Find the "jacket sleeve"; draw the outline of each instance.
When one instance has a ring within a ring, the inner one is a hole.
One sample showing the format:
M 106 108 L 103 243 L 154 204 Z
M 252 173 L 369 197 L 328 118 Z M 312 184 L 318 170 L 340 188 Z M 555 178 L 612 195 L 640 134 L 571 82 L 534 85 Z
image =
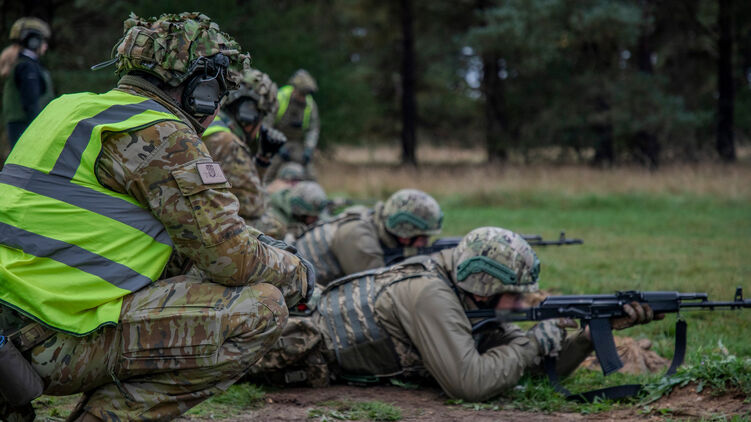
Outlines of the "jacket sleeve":
M 527 368 L 535 363 L 538 352 L 536 345 L 525 336 L 510 336 L 505 344 L 492 347 L 483 354 L 478 351 L 471 333 L 471 326 L 455 293 L 446 286 L 427 288 L 417 291 L 410 289 L 410 283 L 394 286 L 393 295 L 400 322 L 412 342 L 418 350 L 426 368 L 449 396 L 471 401 L 481 401 L 497 395 L 503 391 L 514 386 Z
M 19 93 L 23 110 L 25 112 L 27 121 L 32 121 L 41 111 L 39 103 L 39 99 L 42 94 L 44 83 L 38 64 L 28 60 L 20 61 L 15 68 L 14 75 L 14 79 L 18 88 Z
M 237 197 L 240 206 L 239 215 L 247 221 L 258 219 L 263 215 L 267 205 L 267 196 L 250 150 L 233 134 L 226 132 L 219 132 L 209 136 L 204 141 L 213 159 L 219 162 L 226 177 L 231 186 L 230 191 Z
M 116 191 L 129 194 L 141 204 L 151 210 L 152 214 L 163 223 L 174 244 L 177 253 L 188 258 L 212 281 L 227 285 L 244 285 L 262 281 L 273 284 L 281 290 L 290 306 L 306 293 L 306 273 L 298 258 L 284 251 L 264 244 L 257 240 L 258 232 L 248 228 L 238 213 L 239 204 L 235 196 L 230 192 L 228 183 L 204 184 L 197 170 L 197 164 L 213 162 L 208 150 L 195 132 L 180 121 L 165 121 L 133 132 L 115 133 L 105 137 L 97 168 L 97 176 L 102 184 Z
M 375 232 L 367 225 L 370 224 L 362 220 L 355 220 L 342 224 L 337 231 L 331 245 L 332 251 L 336 257 L 345 275 L 365 270 L 384 266 L 383 250 Z

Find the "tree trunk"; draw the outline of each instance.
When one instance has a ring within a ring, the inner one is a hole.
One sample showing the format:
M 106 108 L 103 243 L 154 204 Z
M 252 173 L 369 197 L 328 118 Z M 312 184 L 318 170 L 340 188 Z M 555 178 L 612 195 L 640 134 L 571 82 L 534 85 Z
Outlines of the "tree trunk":
M 717 23 L 719 32 L 718 48 L 719 52 L 718 67 L 718 107 L 716 148 L 721 159 L 726 162 L 733 162 L 736 158 L 733 131 L 734 93 L 732 70 L 732 0 L 719 0 L 719 10 Z
M 641 130 L 636 133 L 635 138 L 636 148 L 645 161 L 647 166 L 651 169 L 656 169 L 659 165 L 661 146 L 657 138 L 653 133 L 646 130 Z M 647 75 L 652 75 L 654 71 L 652 63 L 652 35 L 646 27 L 640 35 L 638 42 L 636 58 L 638 66 L 640 72 Z M 642 7 L 647 11 L 649 0 L 642 0 Z M 649 18 L 646 11 L 643 18 L 645 21 Z
M 613 126 L 609 118 L 607 122 L 595 124 L 591 127 L 596 137 L 595 154 L 593 158 L 593 165 L 597 166 L 606 167 L 612 166 L 615 160 L 615 154 Z M 610 109 L 609 102 L 601 96 L 596 99 L 596 112 L 602 114 L 607 113 Z
M 508 159 L 509 148 L 508 123 L 508 117 L 505 102 L 504 82 L 498 75 L 500 70 L 499 59 L 497 55 L 493 53 L 487 53 L 482 56 L 483 66 L 483 73 L 482 90 L 485 101 L 485 132 L 487 156 L 489 162 L 502 162 Z
M 416 92 L 415 52 L 413 27 L 414 21 L 412 0 L 401 0 L 402 36 L 402 70 L 401 74 L 402 88 L 402 131 L 401 135 L 402 145 L 402 164 L 417 166 L 416 149 L 416 123 L 417 117 Z

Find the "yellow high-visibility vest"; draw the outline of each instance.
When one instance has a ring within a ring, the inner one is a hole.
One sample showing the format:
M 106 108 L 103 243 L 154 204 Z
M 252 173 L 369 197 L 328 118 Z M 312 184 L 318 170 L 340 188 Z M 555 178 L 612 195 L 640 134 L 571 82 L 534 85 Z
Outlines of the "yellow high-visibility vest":
M 132 196 L 113 191 L 99 184 L 95 172 L 95 164 L 102 147 L 102 133 L 127 131 L 150 126 L 160 121 L 181 120 L 154 100 L 113 90 L 104 94 L 82 93 L 62 96 L 50 103 L 25 131 L 0 172 L 0 302 L 54 329 L 76 335 L 85 335 L 104 325 L 118 324 L 123 297 L 148 285 L 160 276 L 173 250 L 173 244 L 162 223 Z
M 294 87 L 290 85 L 286 85 L 278 90 L 277 98 L 279 103 L 279 108 L 276 116 L 275 123 L 279 123 L 282 119 L 288 108 L 292 93 L 294 91 Z M 307 130 L 310 124 L 310 119 L 312 111 L 312 104 L 313 100 L 312 96 L 308 94 L 306 97 L 306 104 L 303 117 L 302 131 Z

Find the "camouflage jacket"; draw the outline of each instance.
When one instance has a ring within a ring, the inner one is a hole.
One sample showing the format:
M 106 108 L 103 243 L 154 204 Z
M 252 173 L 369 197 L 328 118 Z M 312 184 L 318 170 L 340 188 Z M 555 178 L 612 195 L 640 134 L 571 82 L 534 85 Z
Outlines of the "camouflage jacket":
M 185 114 L 168 95 L 143 79 L 132 76 L 124 76 L 117 89 L 157 101 L 179 117 L 182 121 L 165 121 L 128 132 L 104 134 L 101 154 L 97 162 L 96 173 L 101 183 L 114 191 L 129 194 L 163 223 L 175 246 L 174 258 L 191 261 L 209 281 L 227 285 L 246 285 L 261 281 L 271 283 L 280 289 L 291 306 L 306 294 L 306 273 L 298 258 L 286 252 L 257 241 L 258 231 L 248 227 L 239 215 L 239 202 L 229 189 L 229 183 L 204 184 L 195 164 L 213 161 L 199 134 L 204 130 L 195 119 Z
M 479 339 L 472 336 L 472 323 L 464 313 L 472 307 L 455 286 L 450 274 L 453 249 L 429 256 L 416 257 L 392 267 L 370 271 L 348 277 L 349 283 L 334 282 L 323 292 L 315 317 L 330 357 L 338 362 L 343 373 L 359 370 L 359 375 L 386 375 L 400 373 L 428 375 L 435 379 L 450 397 L 473 401 L 486 400 L 515 385 L 526 370 L 539 371 L 538 345 L 526 336 L 525 331 L 513 324 L 505 324 L 491 334 Z M 559 359 L 558 372 L 562 375 L 570 373 L 593 349 L 583 330 L 565 340 Z M 382 348 L 388 343 L 397 362 L 390 362 L 388 351 Z
M 295 243 L 300 253 L 315 266 L 317 274 L 317 283 L 324 286 L 334 279 L 365 270 L 384 266 L 384 256 L 383 247 L 396 247 L 395 240 L 382 229 L 375 212 L 362 213 L 358 212 L 341 214 L 333 219 L 321 222 L 304 232 Z
M 204 137 L 203 140 L 215 161 L 219 162 L 226 177 L 231 186 L 230 190 L 237 198 L 240 204 L 239 215 L 245 219 L 248 224 L 253 220 L 259 219 L 267 209 L 268 201 L 268 196 L 262 183 L 263 175 L 259 173 L 251 150 L 243 132 L 230 116 L 221 113 L 219 117 L 226 123 L 232 132 L 220 131 Z

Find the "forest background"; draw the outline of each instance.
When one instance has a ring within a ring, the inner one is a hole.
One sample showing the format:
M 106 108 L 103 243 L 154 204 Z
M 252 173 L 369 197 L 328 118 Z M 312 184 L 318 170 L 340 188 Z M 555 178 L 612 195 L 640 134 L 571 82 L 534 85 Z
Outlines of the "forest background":
M 307 68 L 317 79 L 321 90 L 315 95 L 322 116 L 321 148 L 345 144 L 358 146 L 399 145 L 401 163 L 418 164 L 417 145 L 444 145 L 480 148 L 488 161 L 533 162 L 542 158 L 559 162 L 583 162 L 603 166 L 634 162 L 653 168 L 667 162 L 735 161 L 751 135 L 751 3 L 737 0 L 404 0 L 385 2 L 370 0 L 213 0 L 145 0 L 123 1 L 91 0 L 0 0 L 0 45 L 7 45 L 9 28 L 19 16 L 37 16 L 52 23 L 53 35 L 45 62 L 52 73 L 57 94 L 85 91 L 104 92 L 117 82 L 111 68 L 92 73 L 88 67 L 107 59 L 121 35 L 122 22 L 131 11 L 141 16 L 157 16 L 164 12 L 201 11 L 215 20 L 252 54 L 254 66 L 268 73 L 281 87 L 296 68 Z

